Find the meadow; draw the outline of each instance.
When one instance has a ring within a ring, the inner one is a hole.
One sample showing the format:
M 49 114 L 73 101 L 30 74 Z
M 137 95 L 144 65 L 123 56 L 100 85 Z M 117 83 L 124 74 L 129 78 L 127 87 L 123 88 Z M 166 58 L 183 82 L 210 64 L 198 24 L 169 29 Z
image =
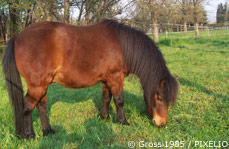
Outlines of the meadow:
M 0 70 L 0 148 L 128 148 L 128 142 L 133 140 L 138 149 L 140 144 L 146 147 L 153 145 L 145 142 L 167 143 L 171 145 L 174 143 L 169 141 L 183 141 L 185 148 L 189 147 L 191 148 L 195 147 L 195 141 L 225 141 L 229 142 L 229 37 L 228 39 L 229 31 L 217 31 L 211 32 L 211 37 L 205 32 L 201 32 L 200 37 L 196 38 L 191 33 L 181 34 L 171 34 L 166 38 L 164 34 L 160 35 L 160 42 L 157 44 L 163 54 L 171 73 L 179 76 L 179 94 L 176 106 L 169 109 L 169 119 L 167 124 L 164 128 L 159 128 L 153 125 L 150 118 L 146 115 L 141 86 L 138 79 L 134 76 L 130 76 L 125 79 L 124 93 L 125 103 L 124 108 L 127 119 L 131 125 L 129 126 L 124 126 L 116 123 L 115 119 L 116 113 L 115 105 L 112 100 L 110 111 L 110 115 L 111 119 L 109 121 L 101 120 L 98 115 L 101 104 L 101 84 L 92 87 L 81 89 L 71 89 L 65 88 L 57 84 L 50 85 L 48 89 L 47 108 L 51 125 L 56 133 L 43 138 L 39 115 L 35 109 L 33 113 L 33 124 L 36 138 L 32 140 L 21 140 L 15 134 L 12 109 L 9 102 L 1 67 Z M 24 90 L 27 89 L 24 81 Z

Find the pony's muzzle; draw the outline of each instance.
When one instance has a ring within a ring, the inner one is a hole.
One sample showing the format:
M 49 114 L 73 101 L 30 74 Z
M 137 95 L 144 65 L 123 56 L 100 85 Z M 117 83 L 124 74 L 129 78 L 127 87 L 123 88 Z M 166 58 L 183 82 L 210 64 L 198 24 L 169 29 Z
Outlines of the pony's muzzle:
M 157 115 L 152 119 L 152 123 L 159 127 L 161 127 L 165 126 L 165 125 L 167 122 L 168 118 L 164 118 Z

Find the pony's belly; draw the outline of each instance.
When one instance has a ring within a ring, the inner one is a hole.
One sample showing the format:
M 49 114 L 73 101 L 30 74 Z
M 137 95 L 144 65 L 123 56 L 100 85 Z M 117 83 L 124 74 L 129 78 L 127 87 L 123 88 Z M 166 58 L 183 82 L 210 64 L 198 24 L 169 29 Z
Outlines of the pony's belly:
M 101 81 L 101 78 L 99 76 L 95 76 L 79 75 L 74 75 L 74 77 L 72 76 L 61 74 L 57 74 L 54 79 L 53 82 L 55 82 L 61 84 L 63 86 L 70 88 L 82 88 L 89 87 L 95 85 Z

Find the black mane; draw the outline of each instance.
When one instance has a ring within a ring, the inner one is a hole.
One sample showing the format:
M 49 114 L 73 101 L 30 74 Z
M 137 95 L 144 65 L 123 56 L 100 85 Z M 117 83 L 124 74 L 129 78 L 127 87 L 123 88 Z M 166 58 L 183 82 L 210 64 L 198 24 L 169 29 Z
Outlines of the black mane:
M 171 75 L 167 67 L 164 59 L 161 53 L 158 48 L 152 40 L 146 34 L 139 30 L 130 27 L 118 22 L 114 20 L 107 19 L 102 22 L 115 28 L 116 32 L 120 39 L 121 46 L 124 57 L 125 62 L 130 73 L 136 74 L 140 79 L 141 83 L 144 93 L 144 95 L 149 102 L 151 96 L 155 94 L 158 88 L 161 80 L 166 80 L 166 93 L 167 99 L 168 104 L 170 102 L 175 103 L 177 97 L 178 85 L 175 78 Z

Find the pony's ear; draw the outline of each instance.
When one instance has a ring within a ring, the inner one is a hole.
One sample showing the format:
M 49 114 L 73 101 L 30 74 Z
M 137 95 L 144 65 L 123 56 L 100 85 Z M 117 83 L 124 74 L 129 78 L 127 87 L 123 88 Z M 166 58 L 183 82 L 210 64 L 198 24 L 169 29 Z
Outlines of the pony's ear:
M 176 75 L 176 76 L 173 77 L 176 79 L 178 79 L 180 77 Z
M 165 81 L 164 79 L 160 81 L 160 88 L 165 87 L 166 83 L 166 79 Z

